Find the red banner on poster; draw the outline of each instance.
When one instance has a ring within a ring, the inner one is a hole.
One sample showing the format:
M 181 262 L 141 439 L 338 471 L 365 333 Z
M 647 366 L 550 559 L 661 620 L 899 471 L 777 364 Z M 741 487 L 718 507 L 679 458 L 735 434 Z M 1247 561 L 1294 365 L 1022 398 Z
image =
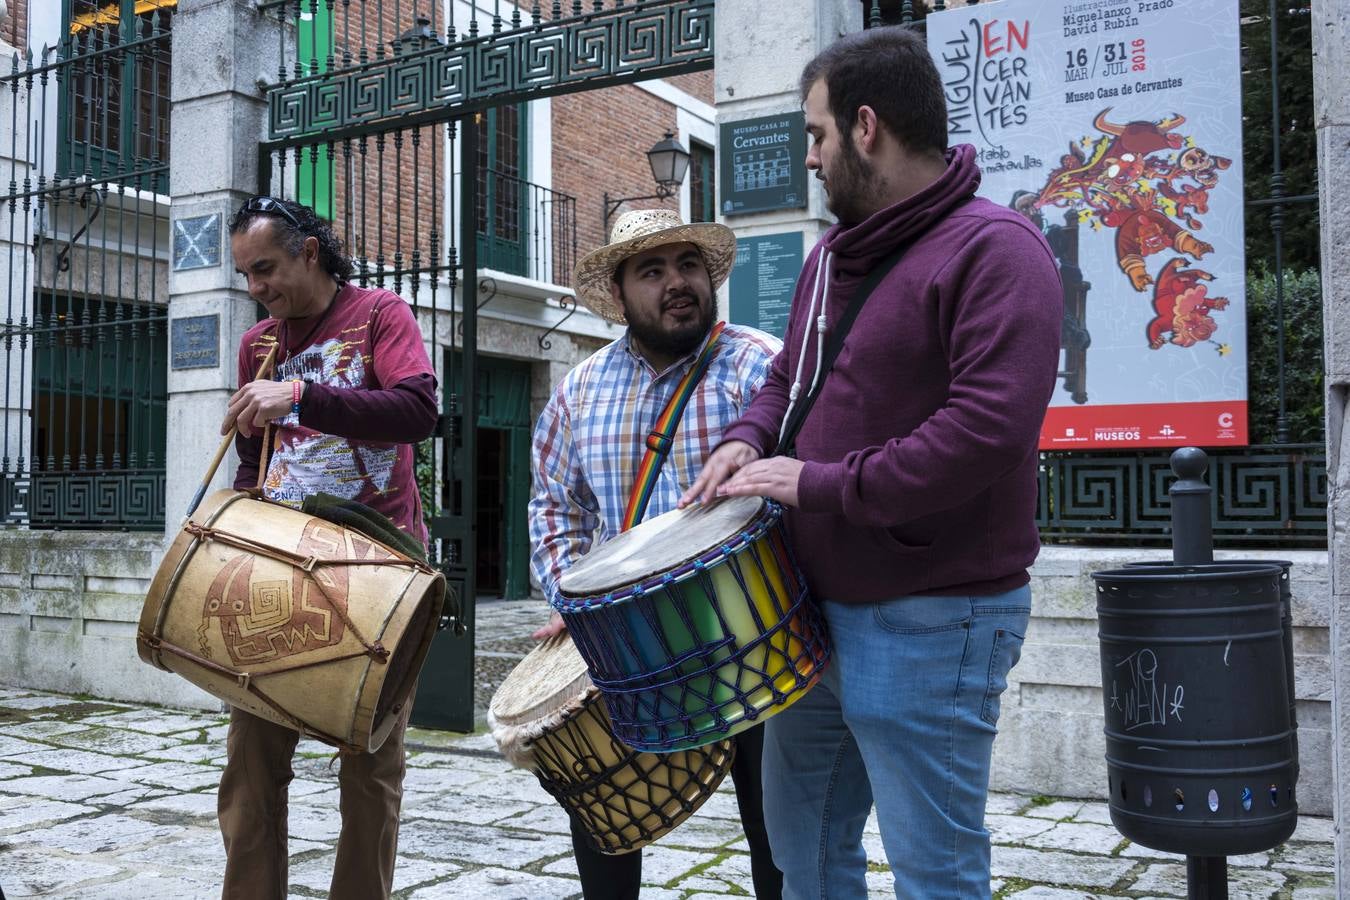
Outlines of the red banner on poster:
M 1219 401 L 1168 405 L 1160 404 L 1137 404 L 1082 406 L 1058 406 L 1049 408 L 1041 432 L 1040 447 L 1044 450 L 1066 450 L 1096 448 L 1133 448 L 1196 445 L 1205 446 L 1245 445 L 1247 433 L 1247 403 L 1243 401 Z

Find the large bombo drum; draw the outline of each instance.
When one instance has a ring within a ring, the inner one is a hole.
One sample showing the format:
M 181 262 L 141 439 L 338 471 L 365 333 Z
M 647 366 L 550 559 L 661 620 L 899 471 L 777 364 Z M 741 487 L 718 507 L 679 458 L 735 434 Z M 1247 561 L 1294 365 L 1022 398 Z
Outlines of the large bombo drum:
M 534 771 L 543 787 L 581 823 L 595 848 L 608 855 L 632 852 L 661 837 L 685 820 L 710 797 L 730 770 L 735 748 L 729 740 L 678 753 L 660 754 L 637 752 L 614 739 L 604 706 L 571 639 L 564 632 L 540 644 L 510 673 L 491 701 L 488 716 L 490 730 L 504 756 L 515 765 Z
M 170 547 L 150 587 L 138 628 L 137 647 L 143 661 L 176 673 L 229 704 L 344 749 L 371 752 L 383 744 L 408 699 L 435 632 L 445 597 L 445 580 L 439 572 L 359 532 L 290 508 L 224 489 L 206 498 Z
M 788 549 L 778 504 L 758 498 L 736 498 L 674 511 L 642 523 L 601 546 L 562 575 L 559 610 L 605 701 L 618 739 L 637 749 L 664 752 L 694 747 L 738 733 L 797 701 L 819 678 L 830 656 L 823 621 L 808 597 L 803 578 Z

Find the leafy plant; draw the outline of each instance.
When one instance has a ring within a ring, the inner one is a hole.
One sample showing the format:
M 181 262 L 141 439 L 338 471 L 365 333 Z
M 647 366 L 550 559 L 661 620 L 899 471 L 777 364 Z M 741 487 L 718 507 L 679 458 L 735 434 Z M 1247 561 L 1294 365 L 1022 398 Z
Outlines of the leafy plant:
M 1285 269 L 1283 291 L 1285 404 L 1289 425 L 1288 441 L 1296 443 L 1320 443 L 1324 438 L 1323 328 L 1320 276 L 1316 270 Z M 1250 441 L 1255 444 L 1275 443 L 1277 433 L 1279 367 L 1276 283 L 1274 273 L 1260 267 L 1248 273 L 1247 293 L 1248 313 L 1248 353 Z
M 1277 48 L 1275 56 L 1278 66 L 1280 160 L 1283 196 L 1313 195 L 1317 193 L 1317 154 L 1314 116 L 1311 39 L 1311 3 L 1306 0 L 1277 4 Z M 1271 80 L 1272 70 L 1270 5 L 1268 0 L 1240 0 L 1242 64 L 1243 158 L 1246 199 L 1250 201 L 1271 197 L 1276 133 L 1273 117 Z M 1320 241 L 1318 205 L 1314 199 L 1283 207 L 1283 261 L 1290 268 L 1309 269 L 1318 267 Z M 1275 268 L 1271 206 L 1248 206 L 1246 220 L 1246 253 L 1249 268 Z
M 437 439 L 433 437 L 419 443 L 415 447 L 415 477 L 420 497 L 424 522 L 429 529 L 433 513 L 440 507 L 437 497 L 437 488 L 439 481 L 436 460 L 436 447 Z

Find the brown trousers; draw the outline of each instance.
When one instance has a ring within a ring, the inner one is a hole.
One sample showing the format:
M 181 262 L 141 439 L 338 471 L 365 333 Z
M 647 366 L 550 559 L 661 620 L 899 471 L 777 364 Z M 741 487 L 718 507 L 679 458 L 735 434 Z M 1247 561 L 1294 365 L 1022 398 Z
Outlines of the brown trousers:
M 288 786 L 294 776 L 291 761 L 299 736 L 297 732 L 232 707 L 227 743 L 228 758 L 218 794 L 218 816 L 227 855 L 222 900 L 286 900 L 288 893 Z M 405 768 L 404 737 L 412 704 L 410 697 L 390 736 L 375 753 L 341 754 L 339 775 L 341 826 L 330 893 L 331 900 L 379 900 L 391 896 Z

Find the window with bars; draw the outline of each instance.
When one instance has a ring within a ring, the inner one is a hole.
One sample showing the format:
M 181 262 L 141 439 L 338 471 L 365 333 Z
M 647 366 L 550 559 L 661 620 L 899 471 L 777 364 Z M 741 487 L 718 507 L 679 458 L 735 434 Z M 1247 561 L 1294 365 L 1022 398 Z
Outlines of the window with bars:
M 692 222 L 710 222 L 716 220 L 716 182 L 715 154 L 713 148 L 695 141 L 690 142 L 690 218 Z
M 529 228 L 528 171 L 526 130 L 527 106 L 520 104 L 490 109 L 477 117 L 478 139 L 478 176 L 477 231 L 479 239 L 480 264 L 485 267 L 515 274 L 525 274 L 528 265 L 526 237 Z
M 58 175 L 114 180 L 133 188 L 167 193 L 170 95 L 170 26 L 179 0 L 62 0 L 64 32 L 60 53 L 66 63 L 60 85 L 60 150 Z

